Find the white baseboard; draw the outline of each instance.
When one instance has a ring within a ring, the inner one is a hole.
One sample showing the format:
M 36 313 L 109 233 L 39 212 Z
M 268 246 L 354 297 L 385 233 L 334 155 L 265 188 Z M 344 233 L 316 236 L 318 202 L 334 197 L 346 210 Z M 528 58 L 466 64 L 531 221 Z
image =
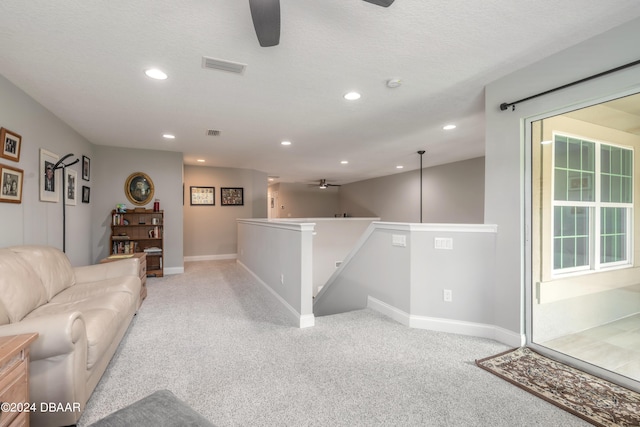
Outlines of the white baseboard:
M 164 270 L 164 275 L 168 275 L 183 274 L 184 272 L 184 267 L 165 267 Z
M 404 325 L 414 328 L 466 335 L 493 339 L 513 347 L 521 347 L 524 343 L 524 336 L 494 325 L 485 324 L 439 318 L 412 315 L 377 299 L 369 296 L 367 306 L 395 320 Z
M 297 327 L 302 328 L 311 327 L 315 326 L 315 316 L 312 314 L 302 315 L 299 313 L 273 289 L 250 269 L 244 264 L 239 260 L 237 260 L 237 263 L 247 270 L 257 281 L 261 284 L 285 307 L 293 322 Z
M 215 260 L 220 260 L 237 259 L 237 254 L 220 254 L 218 255 L 212 255 L 192 256 L 188 256 L 184 257 L 184 262 L 210 261 Z

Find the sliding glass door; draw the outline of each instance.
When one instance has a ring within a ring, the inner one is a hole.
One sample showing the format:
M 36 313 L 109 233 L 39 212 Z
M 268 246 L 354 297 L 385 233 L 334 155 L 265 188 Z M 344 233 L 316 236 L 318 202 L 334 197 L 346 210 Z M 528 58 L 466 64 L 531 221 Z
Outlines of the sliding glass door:
M 527 302 L 528 340 L 530 345 L 565 361 L 635 388 L 640 384 L 640 209 L 636 203 L 640 198 L 640 96 L 637 94 L 530 122 L 530 241 L 530 284 Z

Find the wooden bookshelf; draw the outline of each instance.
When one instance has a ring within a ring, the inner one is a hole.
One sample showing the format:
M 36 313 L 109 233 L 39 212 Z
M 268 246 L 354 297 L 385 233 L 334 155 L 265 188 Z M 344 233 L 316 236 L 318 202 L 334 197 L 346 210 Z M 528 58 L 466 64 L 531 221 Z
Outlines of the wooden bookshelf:
M 146 261 L 147 277 L 163 277 L 164 233 L 164 211 L 154 211 L 150 209 L 137 208 L 119 212 L 114 209 L 111 213 L 111 227 L 110 246 L 112 255 L 122 255 L 146 252 Z

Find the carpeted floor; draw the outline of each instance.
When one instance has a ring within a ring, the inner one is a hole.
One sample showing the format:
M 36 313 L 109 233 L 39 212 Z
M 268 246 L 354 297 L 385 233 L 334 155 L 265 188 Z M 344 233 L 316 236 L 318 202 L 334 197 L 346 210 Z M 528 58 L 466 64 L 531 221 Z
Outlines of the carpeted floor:
M 528 348 L 519 348 L 475 362 L 482 368 L 541 398 L 546 400 L 598 426 L 640 426 L 640 394 L 543 356 Z
M 149 294 L 87 406 L 78 426 L 85 426 L 160 389 L 168 389 L 217 426 L 586 426 L 586 422 L 524 391 L 477 367 L 473 361 L 507 350 L 505 345 L 490 340 L 408 328 L 370 309 L 316 318 L 316 327 L 300 329 L 289 326 L 286 315 L 271 295 L 234 261 L 186 263 L 184 274 L 148 280 Z

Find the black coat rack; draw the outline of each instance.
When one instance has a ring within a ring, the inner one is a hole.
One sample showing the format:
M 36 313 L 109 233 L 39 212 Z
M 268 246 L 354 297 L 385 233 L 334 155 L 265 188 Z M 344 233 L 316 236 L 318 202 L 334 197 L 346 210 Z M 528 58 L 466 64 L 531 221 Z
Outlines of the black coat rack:
M 66 212 L 65 191 L 68 191 L 65 184 L 66 176 L 66 168 L 75 164 L 79 162 L 79 159 L 76 159 L 70 163 L 64 164 L 64 160 L 74 155 L 75 154 L 69 153 L 58 160 L 58 161 L 53 168 L 54 174 L 56 169 L 62 169 L 62 190 L 63 194 L 62 197 L 63 219 L 63 252 L 66 252 Z

